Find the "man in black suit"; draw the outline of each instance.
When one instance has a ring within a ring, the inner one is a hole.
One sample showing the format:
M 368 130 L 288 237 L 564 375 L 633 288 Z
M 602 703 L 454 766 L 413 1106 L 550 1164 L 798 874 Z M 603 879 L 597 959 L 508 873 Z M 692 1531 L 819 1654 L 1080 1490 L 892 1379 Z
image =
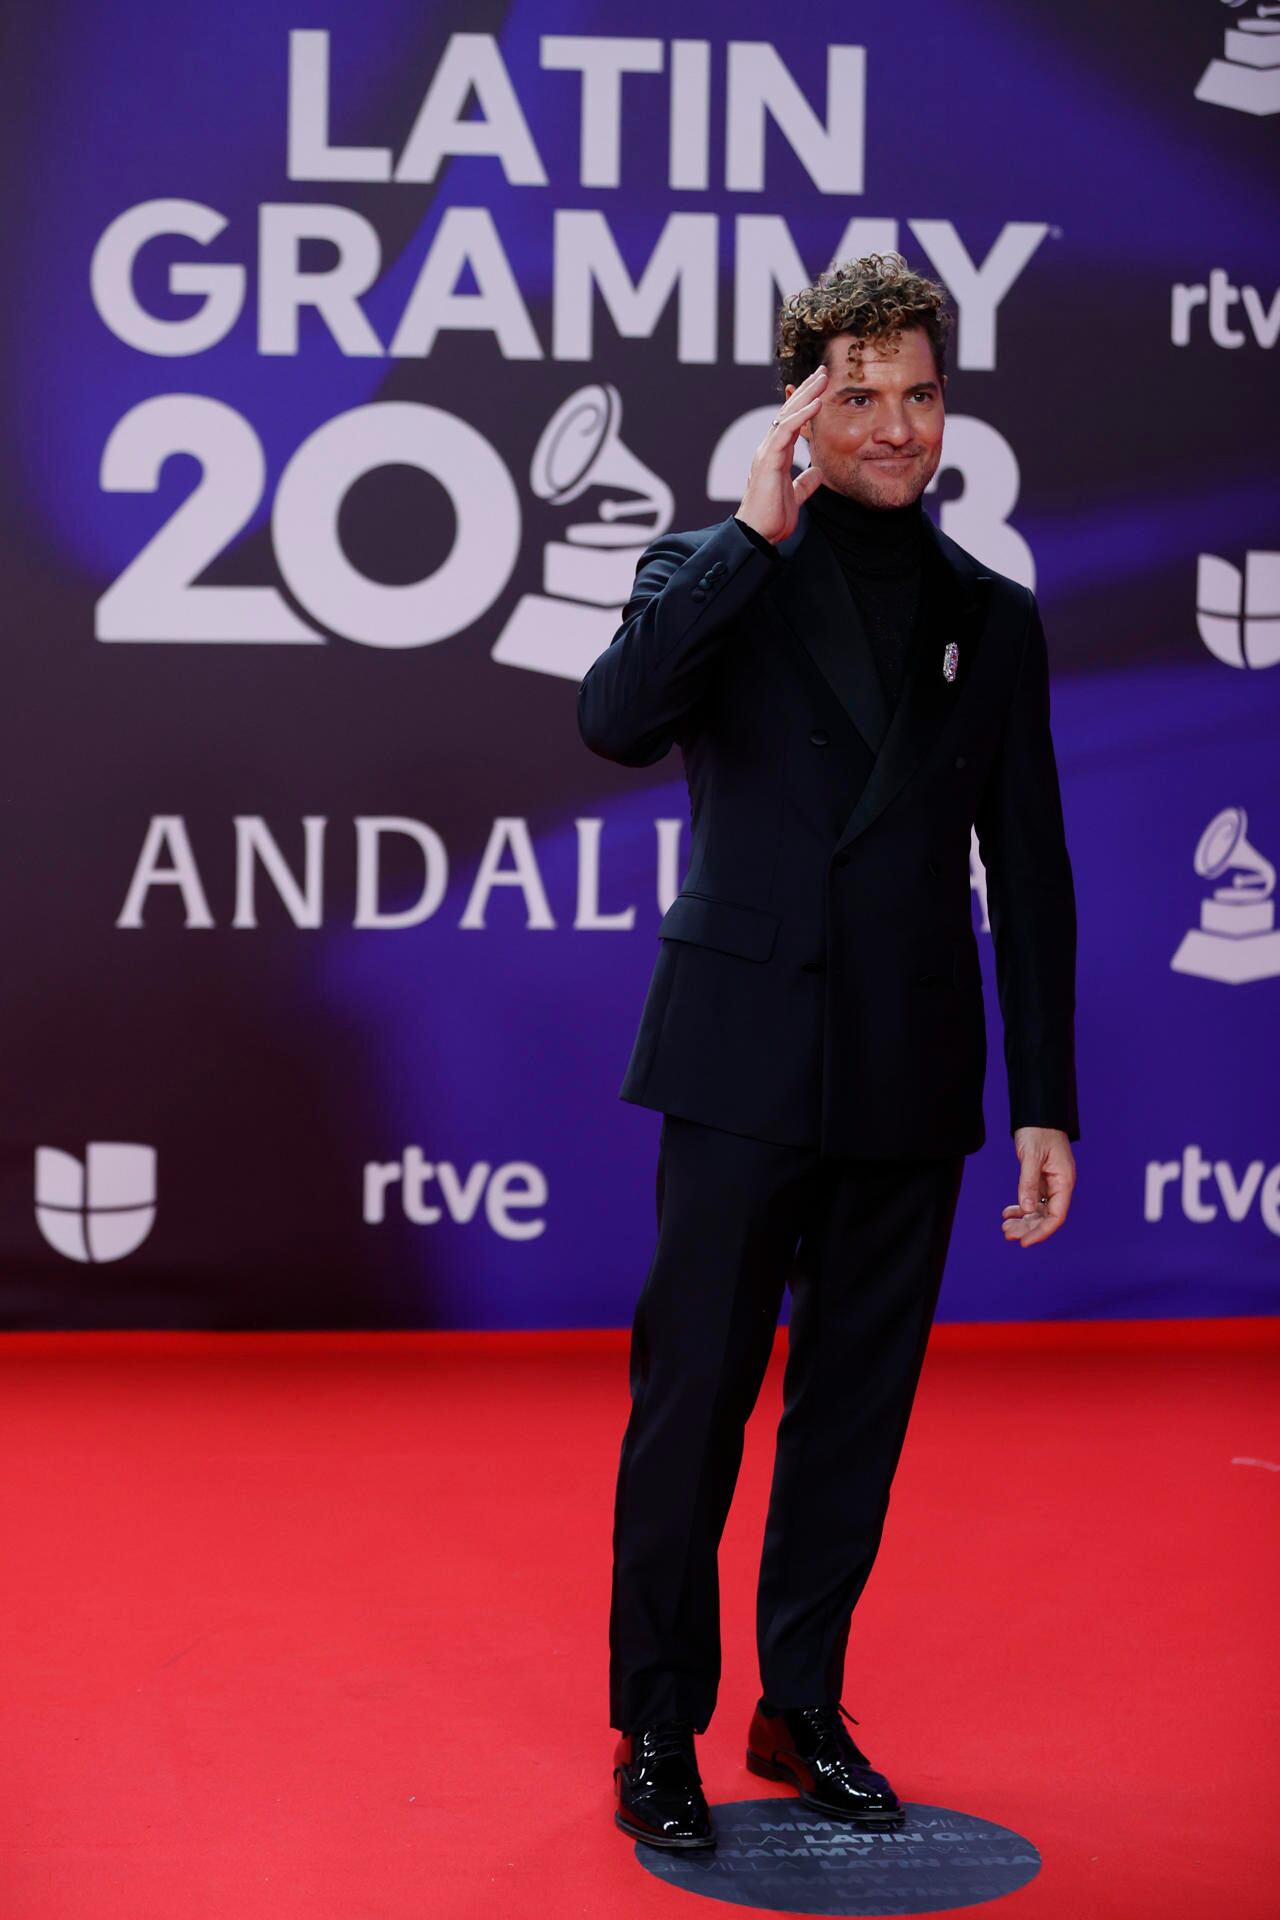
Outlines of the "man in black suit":
M 632 1328 L 630 1413 L 618 1476 L 610 1640 L 617 1822 L 638 1840 L 676 1848 L 715 1844 L 692 1743 L 713 1711 L 720 1672 L 717 1551 L 786 1283 L 793 1290 L 785 1393 L 757 1596 L 762 1694 L 748 1733 L 748 1767 L 796 1786 L 807 1806 L 874 1829 L 901 1823 L 900 1801 L 850 1737 L 841 1700 L 850 1617 L 875 1557 L 938 1293 L 965 1157 L 983 1144 L 984 1009 L 969 890 L 971 825 L 985 863 L 1019 1184 L 1002 1233 L 1026 1249 L 1062 1224 L 1073 1188 L 1075 903 L 1050 732 L 1046 646 L 1034 596 L 936 532 L 920 500 L 941 459 L 948 313 L 943 290 L 892 255 L 872 255 L 827 275 L 783 306 L 778 337 L 785 401 L 754 457 L 739 511 L 714 528 L 658 537 L 643 554 L 618 634 L 581 683 L 578 724 L 589 748 L 625 766 L 649 766 L 680 745 L 691 797 L 692 852 L 683 887 L 659 927 L 661 946 L 621 1096 L 661 1111 L 657 1246 Z M 805 436 L 811 464 L 793 481 L 796 441 Z

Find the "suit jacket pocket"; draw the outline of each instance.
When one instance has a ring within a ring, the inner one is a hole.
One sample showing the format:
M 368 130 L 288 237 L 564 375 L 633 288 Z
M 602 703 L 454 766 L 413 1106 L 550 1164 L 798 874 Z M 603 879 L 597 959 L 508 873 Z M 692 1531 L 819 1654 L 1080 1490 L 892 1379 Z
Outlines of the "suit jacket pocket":
M 778 915 L 735 904 L 694 892 L 682 892 L 677 896 L 660 924 L 657 937 L 707 947 L 757 962 L 767 961 L 773 952 L 779 923 Z

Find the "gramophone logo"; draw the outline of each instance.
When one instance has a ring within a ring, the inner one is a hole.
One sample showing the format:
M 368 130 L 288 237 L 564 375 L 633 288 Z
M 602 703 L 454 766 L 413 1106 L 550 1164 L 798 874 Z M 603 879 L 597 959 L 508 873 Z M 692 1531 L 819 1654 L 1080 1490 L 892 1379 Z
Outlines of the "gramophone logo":
M 557 507 L 567 506 L 595 487 L 611 491 L 596 507 L 596 516 L 565 527 L 565 538 L 548 543 L 543 554 L 543 593 L 522 596 L 491 653 L 498 662 L 580 681 L 611 640 L 632 586 L 636 563 L 645 545 L 670 526 L 675 503 L 668 485 L 629 451 L 620 439 L 622 404 L 615 386 L 595 382 L 576 391 L 556 410 L 540 437 L 531 462 L 530 482 L 535 495 Z M 619 491 L 632 498 L 612 497 Z
M 58 1148 L 38 1146 L 35 1161 L 35 1209 L 37 1222 L 46 1241 L 59 1253 L 79 1262 L 100 1263 L 121 1259 L 136 1250 L 148 1236 L 156 1216 L 157 1156 L 154 1147 L 113 1141 L 89 1143 L 84 1163 Z
M 1280 4 L 1268 4 L 1261 0 L 1252 14 L 1226 30 L 1224 56 L 1210 61 L 1195 90 L 1196 99 L 1260 116 L 1280 112 L 1280 17 Z M 1237 10 L 1245 0 L 1223 0 L 1223 4 Z
M 1197 622 L 1200 636 L 1208 650 L 1219 660 L 1236 667 L 1260 668 L 1274 666 L 1280 659 L 1280 552 L 1252 551 L 1246 554 L 1244 572 L 1216 555 L 1199 554 L 1197 572 Z
M 1246 836 L 1247 818 L 1244 808 L 1227 807 L 1214 818 L 1202 834 L 1194 856 L 1194 870 L 1204 880 L 1218 880 L 1229 873 L 1231 878 L 1201 902 L 1200 927 L 1187 932 L 1171 962 L 1173 970 L 1230 984 L 1239 984 L 1280 975 L 1280 932 L 1275 931 L 1275 868 L 1249 844 Z

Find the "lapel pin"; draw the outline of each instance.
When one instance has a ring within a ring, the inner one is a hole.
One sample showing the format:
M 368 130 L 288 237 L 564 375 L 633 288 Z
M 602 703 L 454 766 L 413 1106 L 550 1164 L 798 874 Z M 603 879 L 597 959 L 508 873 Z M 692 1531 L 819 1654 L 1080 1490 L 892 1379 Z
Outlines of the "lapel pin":
M 958 643 L 952 641 L 947 644 L 944 650 L 943 663 L 943 677 L 949 683 L 954 682 L 957 676 L 959 657 Z

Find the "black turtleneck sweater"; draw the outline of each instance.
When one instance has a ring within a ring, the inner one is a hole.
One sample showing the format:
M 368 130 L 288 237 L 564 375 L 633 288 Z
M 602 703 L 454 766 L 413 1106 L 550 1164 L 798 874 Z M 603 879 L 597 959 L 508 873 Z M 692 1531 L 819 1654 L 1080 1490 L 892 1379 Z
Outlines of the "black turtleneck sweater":
M 923 509 L 918 501 L 902 508 L 872 509 L 823 485 L 809 498 L 808 507 L 812 519 L 833 548 L 864 625 L 890 711 L 897 705 L 904 679 L 909 642 L 918 609 L 924 560 Z
M 919 501 L 900 508 L 872 509 L 822 484 L 807 501 L 812 522 L 834 551 L 862 621 L 890 711 L 896 706 L 903 685 L 908 647 L 918 608 L 924 560 L 924 513 Z M 755 543 L 776 555 L 776 550 L 750 527 L 742 528 Z

